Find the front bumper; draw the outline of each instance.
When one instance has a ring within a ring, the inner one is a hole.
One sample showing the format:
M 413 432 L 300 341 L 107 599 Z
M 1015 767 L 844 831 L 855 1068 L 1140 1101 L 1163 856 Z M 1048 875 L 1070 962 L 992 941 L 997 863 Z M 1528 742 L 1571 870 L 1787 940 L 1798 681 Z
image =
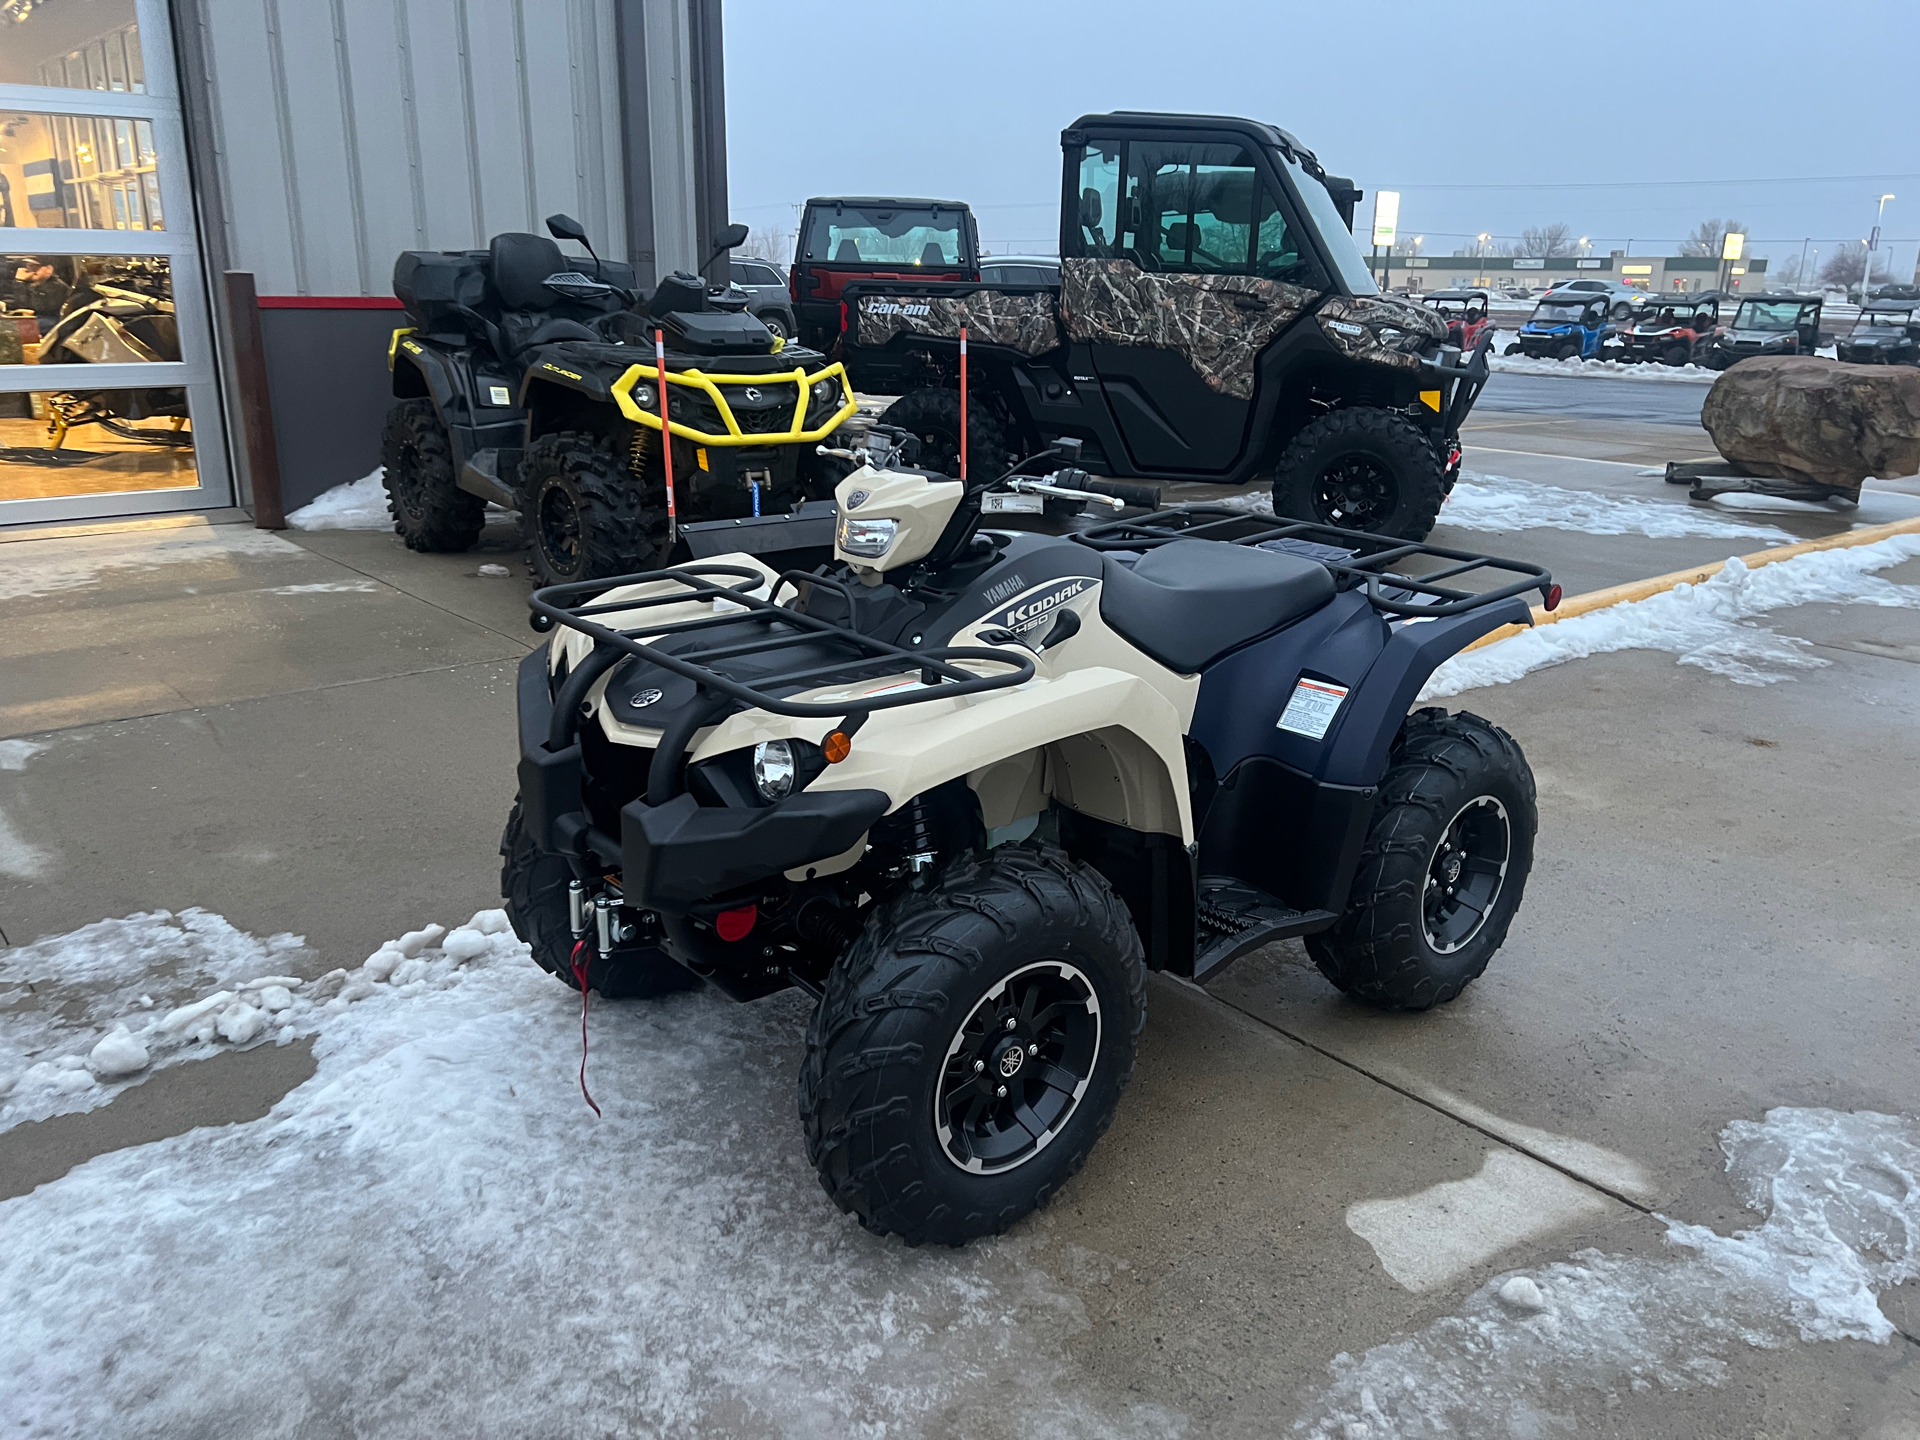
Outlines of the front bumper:
M 627 905 L 671 914 L 795 868 L 844 854 L 888 810 L 889 796 L 872 789 L 803 791 L 773 805 L 746 807 L 702 806 L 688 793 L 656 807 L 636 798 L 621 809 L 621 835 L 609 836 L 594 827 L 583 803 L 581 750 L 577 741 L 558 752 L 546 748 L 552 714 L 546 648 L 541 646 L 521 661 L 517 686 L 521 756 L 518 768 L 523 824 L 537 846 L 589 867 L 616 867 L 622 872 L 622 895 Z

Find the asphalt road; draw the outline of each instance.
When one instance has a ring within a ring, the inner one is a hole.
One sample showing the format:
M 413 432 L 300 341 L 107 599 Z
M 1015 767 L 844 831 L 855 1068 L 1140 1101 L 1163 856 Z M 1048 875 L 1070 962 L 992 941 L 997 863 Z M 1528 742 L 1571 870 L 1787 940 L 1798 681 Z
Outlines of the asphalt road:
M 1561 418 L 1648 423 L 1698 428 L 1704 398 L 1711 387 L 1703 384 L 1615 379 L 1598 376 L 1559 377 L 1495 372 L 1474 407 L 1476 416 L 1497 411 L 1550 415 Z

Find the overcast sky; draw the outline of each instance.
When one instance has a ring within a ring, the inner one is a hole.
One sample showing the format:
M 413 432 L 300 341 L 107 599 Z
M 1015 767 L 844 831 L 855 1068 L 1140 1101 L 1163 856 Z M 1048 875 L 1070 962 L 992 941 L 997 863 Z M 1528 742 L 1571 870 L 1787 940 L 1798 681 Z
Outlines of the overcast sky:
M 1920 0 L 1625 0 L 1570 8 L 1531 0 L 1377 0 L 1372 4 L 1221 0 L 929 4 L 843 0 L 821 5 L 725 0 L 728 142 L 733 217 L 757 228 L 793 228 L 797 204 L 811 194 L 884 193 L 967 199 L 979 213 L 985 246 L 1000 252 L 1056 249 L 1061 129 L 1082 113 L 1125 108 L 1237 113 L 1278 124 L 1367 191 L 1402 190 L 1401 233 L 1425 235 L 1427 254 L 1449 254 L 1483 230 L 1507 239 L 1529 225 L 1562 221 L 1606 250 L 1668 253 L 1700 219 L 1729 216 L 1749 222 L 1752 252 L 1797 257 L 1804 236 L 1822 251 L 1865 235 L 1883 190 L 1896 277 L 1911 274 L 1920 237 Z

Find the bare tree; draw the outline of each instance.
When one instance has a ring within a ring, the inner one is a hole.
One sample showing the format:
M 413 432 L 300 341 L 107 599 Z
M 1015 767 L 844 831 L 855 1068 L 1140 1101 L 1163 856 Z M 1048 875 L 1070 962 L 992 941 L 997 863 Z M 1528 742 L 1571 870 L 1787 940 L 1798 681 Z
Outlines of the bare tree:
M 1522 231 L 1520 241 L 1503 245 L 1501 253 L 1511 256 L 1534 257 L 1554 257 L 1572 255 L 1576 247 L 1571 227 L 1562 221 L 1542 226 L 1528 227 Z
M 791 265 L 796 251 L 796 234 L 793 228 L 783 225 L 767 225 L 750 228 L 747 238 L 734 254 L 744 257 L 757 257 L 773 261 L 783 266 Z
M 1841 248 L 1827 258 L 1818 268 L 1817 279 L 1822 286 L 1845 290 L 1859 285 L 1866 260 L 1865 250 L 1855 250 L 1849 245 Z M 1874 252 L 1871 283 L 1877 285 L 1891 281 L 1890 257 L 1886 250 Z
M 1746 222 L 1735 219 L 1708 219 L 1698 223 L 1680 249 L 1681 255 L 1720 257 L 1726 235 L 1730 233 L 1749 233 Z
M 1391 254 L 1398 256 L 1416 256 L 1422 254 L 1423 237 L 1403 236 L 1395 240 L 1391 248 Z

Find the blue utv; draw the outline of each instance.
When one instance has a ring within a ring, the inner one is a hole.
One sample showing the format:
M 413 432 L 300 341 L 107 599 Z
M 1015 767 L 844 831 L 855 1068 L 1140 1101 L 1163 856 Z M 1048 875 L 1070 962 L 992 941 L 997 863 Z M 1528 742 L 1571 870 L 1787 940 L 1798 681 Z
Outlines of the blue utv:
M 1600 359 L 1601 345 L 1617 331 L 1608 314 L 1611 297 L 1605 294 L 1583 295 L 1564 292 L 1549 294 L 1539 302 L 1533 315 L 1518 333 L 1518 340 L 1506 346 L 1504 354 L 1546 359 Z

